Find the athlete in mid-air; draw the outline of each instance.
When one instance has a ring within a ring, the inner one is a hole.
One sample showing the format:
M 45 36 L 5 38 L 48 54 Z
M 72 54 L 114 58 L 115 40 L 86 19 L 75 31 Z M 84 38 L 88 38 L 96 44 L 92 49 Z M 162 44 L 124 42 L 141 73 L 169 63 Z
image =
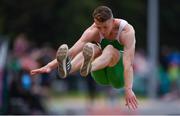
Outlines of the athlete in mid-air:
M 119 88 L 124 87 L 125 89 L 125 95 L 126 105 L 131 109 L 136 109 L 138 106 L 137 99 L 132 89 L 133 85 L 133 63 L 135 48 L 135 42 L 136 44 L 135 36 L 135 32 L 133 27 L 126 21 L 122 19 L 114 18 L 111 9 L 106 6 L 99 6 L 94 10 L 93 15 L 94 23 L 88 28 L 84 32 L 78 41 L 69 49 L 66 44 L 61 45 L 58 50 L 56 55 L 56 59 L 50 62 L 46 65 L 38 69 L 32 70 L 30 75 L 34 75 L 42 73 L 48 73 L 52 70 L 58 67 L 58 70 L 61 76 L 65 78 L 67 75 L 80 70 L 80 74 L 84 77 L 90 73 L 94 79 L 98 84 L 107 85 L 111 85 L 115 88 Z

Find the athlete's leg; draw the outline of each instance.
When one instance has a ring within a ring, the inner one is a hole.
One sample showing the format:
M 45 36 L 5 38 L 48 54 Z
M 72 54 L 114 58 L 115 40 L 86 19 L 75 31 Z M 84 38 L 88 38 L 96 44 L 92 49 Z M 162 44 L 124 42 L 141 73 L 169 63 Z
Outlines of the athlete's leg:
M 83 52 L 81 52 L 76 56 L 75 57 L 71 62 L 72 66 L 70 73 L 72 73 L 78 71 L 82 65 L 82 64 L 84 60 Z M 90 43 L 85 44 L 89 46 L 92 48 L 92 52 L 93 56 L 92 59 L 96 58 L 97 57 L 101 54 L 101 50 L 96 44 Z
M 69 50 L 67 45 L 66 44 L 62 44 L 64 45 L 61 45 L 58 49 L 56 56 L 58 63 L 58 71 L 60 76 L 64 78 L 69 74 L 74 72 L 80 69 L 81 66 L 83 62 L 83 58 L 84 58 L 82 54 L 82 52 L 81 52 L 76 56 L 75 57 L 72 61 L 71 63 L 70 59 L 68 55 L 68 52 Z M 92 58 L 95 58 L 101 54 L 101 50 L 97 45 L 90 43 L 87 44 L 93 48 L 93 55 L 94 57 Z
M 82 62 L 83 56 L 81 51 L 77 56 L 75 56 L 73 60 L 71 62 L 72 67 L 71 68 L 70 74 L 75 72 L 78 71 L 83 61 Z
M 60 77 L 66 78 L 65 77 L 69 74 L 71 67 L 71 65 L 70 60 L 68 56 L 68 46 L 65 44 L 61 45 L 58 49 L 56 54 L 56 58 L 58 62 L 58 70 Z
M 97 45 L 92 43 L 89 43 L 85 44 L 85 45 L 82 52 L 83 58 L 83 62 L 81 66 L 80 71 L 81 76 L 85 77 L 86 76 L 88 75 L 91 69 L 91 62 L 97 57 L 102 54 L 101 48 Z
M 86 44 L 83 49 L 84 62 L 83 63 L 81 67 L 81 68 L 80 72 L 82 76 L 87 76 L 89 72 L 95 71 L 101 69 L 102 69 L 109 66 L 114 66 L 118 61 L 120 57 L 119 51 L 112 46 L 113 45 L 109 45 L 103 50 L 102 54 L 93 61 L 93 47 L 87 44 Z
M 119 57 L 123 54 L 112 46 L 110 45 L 104 49 L 102 54 L 92 62 L 92 67 L 91 71 L 93 71 L 92 74 L 93 77 L 95 81 L 101 84 L 106 84 L 108 81 L 108 84 L 110 84 L 115 88 L 120 88 L 124 86 L 124 78 L 123 63 L 123 59 Z M 103 77 L 100 75 L 104 75 L 106 77 L 106 81 L 105 79 L 102 80 L 101 78 Z M 106 68 L 103 70 L 102 70 L 102 68 Z M 100 71 L 98 70 L 101 69 Z M 103 72 L 101 71 L 105 71 Z
M 121 57 L 117 64 L 112 67 L 107 67 L 106 70 L 106 74 L 108 78 L 110 84 L 115 88 L 122 88 L 124 85 L 124 73 L 123 60 Z
M 120 58 L 120 54 L 118 50 L 111 45 L 109 45 L 105 47 L 101 55 L 98 57 L 92 62 L 92 66 L 91 71 L 94 71 L 105 68 L 106 67 L 111 67 L 118 63 L 118 62 Z

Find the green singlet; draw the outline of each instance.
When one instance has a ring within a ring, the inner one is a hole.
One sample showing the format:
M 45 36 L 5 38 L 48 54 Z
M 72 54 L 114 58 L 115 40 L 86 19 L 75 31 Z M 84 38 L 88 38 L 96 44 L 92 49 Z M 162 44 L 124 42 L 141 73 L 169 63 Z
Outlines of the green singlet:
M 94 79 L 98 84 L 105 85 L 111 85 L 115 88 L 122 88 L 124 85 L 124 72 L 123 61 L 123 57 L 121 57 L 117 64 L 115 66 L 111 67 L 106 67 L 106 68 L 91 72 L 91 74 Z M 121 54 L 122 54 L 123 49 L 124 49 L 123 45 L 120 44 L 117 40 L 111 41 L 107 39 L 102 39 L 101 43 L 100 44 L 102 49 L 104 49 L 107 45 L 111 45 L 115 47 L 114 48 L 118 49 Z

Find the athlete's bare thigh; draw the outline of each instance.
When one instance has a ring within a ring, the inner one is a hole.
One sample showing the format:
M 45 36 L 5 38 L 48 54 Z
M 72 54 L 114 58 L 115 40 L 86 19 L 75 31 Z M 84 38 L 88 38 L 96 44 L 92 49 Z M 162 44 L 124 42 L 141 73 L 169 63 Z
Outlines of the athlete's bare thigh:
M 102 55 L 104 55 L 108 57 L 111 57 L 111 60 L 109 64 L 109 67 L 113 67 L 116 63 L 117 64 L 120 58 L 120 54 L 119 50 L 115 48 L 111 45 L 109 45 L 105 47 L 103 51 Z

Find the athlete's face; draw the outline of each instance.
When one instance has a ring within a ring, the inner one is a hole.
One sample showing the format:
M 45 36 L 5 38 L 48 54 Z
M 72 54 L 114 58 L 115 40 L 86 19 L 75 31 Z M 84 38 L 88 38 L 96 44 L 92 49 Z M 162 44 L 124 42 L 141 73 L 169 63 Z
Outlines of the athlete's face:
M 97 28 L 103 35 L 104 36 L 108 36 L 110 33 L 112 29 L 113 25 L 113 20 L 114 22 L 113 18 L 111 19 L 110 19 L 104 22 L 100 22 L 95 19 L 94 18 L 94 22 Z

